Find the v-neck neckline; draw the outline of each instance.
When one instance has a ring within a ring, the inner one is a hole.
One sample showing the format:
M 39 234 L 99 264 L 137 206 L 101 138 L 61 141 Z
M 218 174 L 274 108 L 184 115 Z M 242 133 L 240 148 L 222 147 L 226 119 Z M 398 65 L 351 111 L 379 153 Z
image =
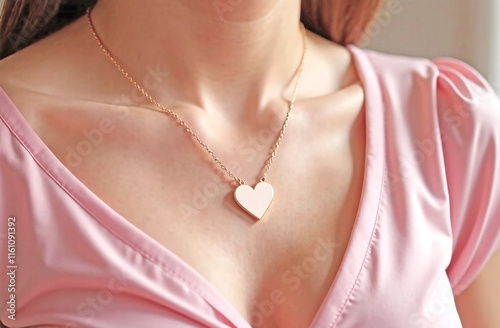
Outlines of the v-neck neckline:
M 96 220 L 122 241 L 153 263 L 159 266 L 172 277 L 185 284 L 237 327 L 247 328 L 251 326 L 236 308 L 207 279 L 174 253 L 120 215 L 90 190 L 75 176 L 66 167 L 52 152 L 31 127 L 2 88 L 0 87 L 0 99 L 5 103 L 10 105 L 11 109 L 0 108 L 0 117 L 15 136 L 42 169 L 70 196 Z M 347 45 L 365 92 L 364 108 L 365 112 L 366 139 L 364 176 L 361 196 L 355 221 L 342 261 L 331 286 L 309 327 L 335 327 L 343 314 L 359 281 L 362 270 L 366 270 L 373 246 L 372 242 L 377 225 L 380 201 L 383 186 L 385 149 L 384 144 L 383 103 L 377 77 L 366 52 L 353 45 Z
M 369 57 L 368 50 L 363 50 L 354 45 L 347 45 L 357 73 L 363 87 L 365 96 L 364 104 L 366 133 L 364 177 L 362 187 L 362 192 L 356 217 L 346 249 L 339 268 L 332 284 L 313 320 L 309 327 L 324 327 L 333 328 L 338 325 L 347 308 L 352 301 L 353 293 L 358 286 L 360 277 L 363 270 L 367 270 L 371 255 L 374 250 L 374 238 L 378 223 L 382 193 L 385 180 L 384 168 L 385 150 L 384 109 L 382 95 L 378 79 Z

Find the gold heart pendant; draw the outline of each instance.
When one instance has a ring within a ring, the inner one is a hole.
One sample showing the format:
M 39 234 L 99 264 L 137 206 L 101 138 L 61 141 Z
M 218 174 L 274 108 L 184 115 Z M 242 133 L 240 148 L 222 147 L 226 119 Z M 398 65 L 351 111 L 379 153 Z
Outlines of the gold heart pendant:
M 272 201 L 274 194 L 273 188 L 269 183 L 265 182 L 260 182 L 253 188 L 248 185 L 241 185 L 236 188 L 234 195 L 236 202 L 246 211 L 254 217 L 259 220 L 263 217 L 270 205 Z

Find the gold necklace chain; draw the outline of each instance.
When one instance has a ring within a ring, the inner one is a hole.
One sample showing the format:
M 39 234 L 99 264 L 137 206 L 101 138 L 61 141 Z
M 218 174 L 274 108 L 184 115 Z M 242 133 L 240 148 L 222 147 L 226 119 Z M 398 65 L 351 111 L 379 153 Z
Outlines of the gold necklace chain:
M 210 155 L 214 160 L 227 174 L 241 185 L 245 184 L 244 180 L 237 177 L 221 161 L 215 154 L 192 130 L 181 118 L 179 115 L 168 109 L 159 103 L 138 83 L 128 74 L 106 48 L 97 34 L 91 18 L 91 11 L 89 7 L 87 10 L 87 19 L 93 36 L 99 46 L 103 52 L 122 74 L 133 84 L 135 88 L 139 90 L 148 100 L 162 111 L 174 118 L 176 122 L 184 128 L 186 132 L 190 134 Z M 303 66 L 307 51 L 307 41 L 305 28 L 301 22 L 300 24 L 303 41 L 303 52 L 298 72 L 298 76 L 293 94 L 286 117 L 270 157 L 267 162 L 263 175 L 259 181 L 264 182 L 266 179 L 270 168 L 273 162 L 284 135 L 294 105 L 299 84 L 302 76 Z

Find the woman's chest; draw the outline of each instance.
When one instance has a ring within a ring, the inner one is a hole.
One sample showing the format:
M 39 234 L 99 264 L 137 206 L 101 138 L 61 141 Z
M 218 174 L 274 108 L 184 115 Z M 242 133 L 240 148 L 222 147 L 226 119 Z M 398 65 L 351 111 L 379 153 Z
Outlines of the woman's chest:
M 237 205 L 233 196 L 237 183 L 226 174 L 198 144 L 168 119 L 163 121 L 145 119 L 138 125 L 136 121 L 145 117 L 117 113 L 88 120 L 87 114 L 63 120 L 64 116 L 48 113 L 30 122 L 37 133 L 61 162 L 87 187 L 121 216 L 174 254 L 200 274 L 228 300 L 254 326 L 271 327 L 275 325 L 299 328 L 310 324 L 332 283 L 342 260 L 357 213 L 363 180 L 365 135 L 363 116 L 353 107 L 352 116 L 343 117 L 346 122 L 327 123 L 314 127 L 299 125 L 290 126 L 266 180 L 274 187 L 274 198 L 264 218 L 257 222 Z M 223 161 L 235 175 L 253 186 L 259 179 L 277 133 L 272 129 L 262 129 L 231 139 L 228 131 L 221 130 L 217 142 L 210 143 Z
M 116 134 L 106 134 L 98 142 L 87 137 L 98 134 L 84 133 L 85 138 L 49 138 L 40 134 L 57 156 L 91 190 L 122 216 L 179 257 L 218 290 L 253 326 L 270 327 L 276 326 L 301 327 L 309 325 L 337 273 L 358 210 L 363 163 L 362 151 L 353 151 L 356 139 L 348 146 L 311 150 L 309 145 L 291 138 L 292 143 L 285 143 L 268 179 L 275 189 L 275 199 L 262 221 L 255 222 L 235 204 L 232 195 L 235 185 L 206 160 L 196 148 L 190 149 L 188 145 L 192 140 L 175 139 L 180 145 L 165 143 L 165 148 L 147 146 L 126 139 L 124 131 L 115 130 Z M 334 289 L 336 297 L 330 297 L 326 305 L 331 309 L 344 309 L 345 304 L 338 304 L 356 282 L 355 293 L 348 296 L 356 304 L 353 308 L 362 312 L 349 315 L 341 321 L 348 326 L 362 322 L 387 323 L 404 322 L 414 326 L 447 319 L 442 308 L 435 309 L 437 300 L 428 297 L 443 269 L 445 256 L 433 252 L 433 264 L 420 267 L 419 263 L 430 261 L 420 242 L 428 237 L 426 228 L 421 231 L 425 235 L 404 236 L 398 223 L 409 227 L 415 220 L 414 214 L 403 218 L 392 211 L 387 199 L 395 199 L 395 193 L 402 194 L 402 190 L 380 196 L 385 199 L 382 213 L 374 201 L 360 213 L 366 226 L 357 228 L 353 250 Z M 258 160 L 235 156 L 234 172 L 248 180 L 248 173 Z M 66 163 L 70 146 L 82 161 L 75 167 Z M 446 299 L 437 305 L 453 304 L 448 285 L 445 291 L 438 290 L 437 296 Z M 318 323 L 337 321 L 332 311 L 322 311 Z M 82 152 L 82 139 L 94 145 L 89 153 Z M 430 302 L 430 315 L 420 311 L 426 300 Z M 394 308 L 398 309 L 398 317 L 386 317 Z M 389 291 L 399 286 L 404 289 L 400 294 Z M 377 230 L 374 237 L 372 224 L 375 219 Z M 456 320 L 456 311 L 446 309 Z M 130 229 L 130 233 L 137 240 L 138 234 Z M 318 137 L 316 145 L 325 145 Z M 430 279 L 423 284 L 423 276 Z M 120 147 L 117 140 L 125 141 Z M 425 256 L 425 261 L 415 260 Z
M 201 151 L 193 147 L 176 154 L 159 150 L 155 156 L 124 154 L 109 155 L 112 149 L 100 150 L 84 159 L 81 165 L 71 169 L 77 177 L 91 190 L 124 218 L 178 256 L 207 280 L 255 327 L 273 327 L 273 322 L 288 327 L 304 327 L 310 323 L 329 289 L 342 260 L 355 218 L 361 192 L 362 165 L 354 165 L 353 161 L 362 162 L 362 158 L 353 159 L 347 150 L 332 151 L 322 158 L 315 152 L 303 152 L 302 160 L 295 158 L 296 151 L 288 152 L 284 146 L 267 179 L 274 189 L 274 198 L 262 220 L 256 221 L 236 204 L 233 196 L 236 183 L 222 174 L 219 168 Z M 255 163 L 240 156 L 238 165 L 233 165 L 235 172 L 243 176 Z M 307 145 L 295 145 L 300 149 L 307 150 Z
M 160 143 L 140 136 L 141 140 L 130 138 L 129 131 L 122 131 L 117 126 L 115 131 L 107 132 L 85 128 L 79 137 L 64 138 L 41 135 L 55 154 L 82 183 L 124 218 L 176 255 L 200 274 L 212 285 L 254 326 L 271 327 L 274 322 L 290 327 L 303 327 L 311 322 L 332 283 L 343 256 L 355 218 L 361 191 L 363 163 L 362 149 L 356 150 L 354 158 L 350 144 L 330 143 L 315 139 L 319 146 L 332 148 L 311 150 L 307 142 L 285 142 L 266 180 L 273 186 L 275 193 L 273 201 L 263 219 L 257 222 L 236 204 L 233 195 L 236 184 L 190 139 L 180 133 L 179 139 Z M 264 143 L 260 144 L 257 138 L 257 143 L 246 142 L 239 148 L 233 145 L 234 157 L 226 157 L 234 173 L 250 181 L 266 159 Z M 301 139 L 290 137 L 292 141 Z

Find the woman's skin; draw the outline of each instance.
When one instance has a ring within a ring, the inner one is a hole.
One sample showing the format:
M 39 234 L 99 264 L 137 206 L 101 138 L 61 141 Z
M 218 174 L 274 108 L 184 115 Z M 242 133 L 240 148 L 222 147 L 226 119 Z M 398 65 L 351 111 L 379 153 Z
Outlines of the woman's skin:
M 308 54 L 292 118 L 268 178 L 275 191 L 275 199 L 262 221 L 255 223 L 233 200 L 234 183 L 214 162 L 170 117 L 157 111 L 147 100 L 138 98 L 131 85 L 104 56 L 91 35 L 86 19 L 82 17 L 66 28 L 0 62 L 0 83 L 35 131 L 61 161 L 91 190 L 121 215 L 177 255 L 202 275 L 249 321 L 261 327 L 304 328 L 311 323 L 333 281 L 345 251 L 357 212 L 363 179 L 365 140 L 364 93 L 349 54 L 345 48 L 308 32 Z M 92 13 L 96 29 L 105 44 L 128 72 L 159 102 L 179 114 L 225 163 L 234 166 L 236 175 L 252 185 L 258 181 L 285 116 L 295 83 L 294 77 L 302 54 L 302 39 L 299 27 L 300 1 L 271 0 L 228 1 L 100 0 Z M 280 303 L 266 316 L 256 313 L 256 305 L 270 298 L 274 289 L 283 291 Z M 303 260 L 316 254 L 322 254 L 316 271 L 306 274 L 300 267 Z M 83 139 L 94 143 L 88 154 L 75 155 Z
M 471 285 L 454 299 L 464 328 L 472 328 L 476 327 L 485 328 L 495 328 L 500 326 L 500 313 L 499 309 L 500 299 L 500 286 L 499 282 L 500 272 L 500 253 L 497 253 L 491 258 Z

